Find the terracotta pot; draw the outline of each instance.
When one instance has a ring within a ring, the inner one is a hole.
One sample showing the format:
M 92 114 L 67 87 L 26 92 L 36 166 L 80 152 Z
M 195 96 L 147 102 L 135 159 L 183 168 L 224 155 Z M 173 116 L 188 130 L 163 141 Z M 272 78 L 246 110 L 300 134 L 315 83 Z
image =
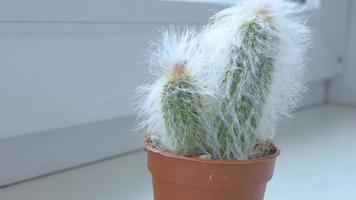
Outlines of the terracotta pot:
M 280 153 L 278 149 L 275 153 L 262 159 L 258 159 L 242 161 L 220 160 L 204 160 L 178 156 L 161 151 L 149 145 L 146 145 L 148 167 L 152 175 L 154 194 L 154 200 L 263 200 L 267 182 L 272 178 L 276 158 Z

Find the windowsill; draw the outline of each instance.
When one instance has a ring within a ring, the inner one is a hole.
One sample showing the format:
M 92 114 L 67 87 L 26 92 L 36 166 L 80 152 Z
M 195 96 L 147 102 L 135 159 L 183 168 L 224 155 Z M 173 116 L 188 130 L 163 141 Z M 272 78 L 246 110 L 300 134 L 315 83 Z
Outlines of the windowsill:
M 299 111 L 294 118 L 287 123 L 280 130 L 276 142 L 283 152 L 278 159 L 273 179 L 269 182 L 265 200 L 310 200 L 321 199 L 325 200 L 348 199 L 353 195 L 356 174 L 355 170 L 356 164 L 356 147 L 354 143 L 356 139 L 356 108 L 324 105 Z M 13 200 L 21 199 L 34 200 L 99 200 L 112 200 L 116 199 L 125 200 L 153 200 L 150 176 L 145 165 L 145 153 L 142 151 L 135 153 L 57 174 L 1 189 L 0 190 L 0 199 Z

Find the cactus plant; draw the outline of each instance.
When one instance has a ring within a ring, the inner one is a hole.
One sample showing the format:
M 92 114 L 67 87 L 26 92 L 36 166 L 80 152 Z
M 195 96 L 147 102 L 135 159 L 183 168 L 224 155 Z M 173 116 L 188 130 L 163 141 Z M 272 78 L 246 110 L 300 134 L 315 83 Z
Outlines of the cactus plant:
M 151 84 L 142 87 L 138 90 L 142 96 L 139 106 L 139 113 L 141 113 L 142 121 L 140 128 L 144 128 L 154 134 L 158 135 L 161 148 L 186 156 L 198 156 L 206 153 L 206 142 L 209 123 L 205 116 L 205 112 L 204 108 L 206 105 L 205 99 L 208 95 L 199 82 L 199 78 L 193 68 L 194 62 L 193 53 L 196 54 L 195 32 L 190 29 L 186 29 L 183 34 L 179 34 L 173 29 L 163 33 L 163 40 L 157 45 L 155 45 L 155 53 L 151 62 L 154 67 L 156 72 L 158 67 L 157 79 Z
M 162 93 L 162 110 L 167 136 L 175 139 L 176 152 L 183 155 L 188 155 L 192 156 L 202 154 L 204 151 L 204 146 L 202 145 L 205 141 L 205 137 L 203 132 L 204 128 L 201 119 L 199 115 L 202 108 L 202 98 L 197 90 L 196 83 L 192 77 L 187 72 L 185 68 L 186 63 L 178 63 L 174 65 L 169 73 L 169 77 L 166 84 L 164 86 Z
M 217 132 L 221 150 L 221 154 L 229 158 L 235 158 L 246 159 L 250 156 L 254 155 L 254 145 L 249 144 L 257 144 L 257 140 L 255 132 L 262 114 L 262 110 L 271 85 L 275 59 L 277 53 L 275 48 L 278 44 L 278 37 L 274 32 L 272 24 L 268 20 L 267 14 L 257 13 L 255 17 L 249 21 L 242 24 L 239 28 L 236 38 L 240 38 L 241 42 L 234 42 L 231 47 L 231 51 L 228 56 L 229 60 L 228 64 L 224 69 L 224 75 L 220 86 L 222 94 L 220 113 L 222 117 L 218 118 L 218 128 Z M 233 147 L 236 142 L 240 144 L 238 149 Z
M 280 0 L 247 0 L 240 4 L 224 10 L 216 14 L 208 25 L 198 34 L 187 31 L 180 35 L 175 33 L 164 35 L 163 40 L 154 53 L 153 65 L 165 68 L 156 78 L 155 82 L 149 84 L 141 89 L 142 98 L 137 110 L 142 120 L 140 127 L 158 136 L 160 147 L 181 155 L 198 157 L 208 155 L 215 159 L 235 159 L 242 160 L 262 157 L 270 153 L 273 149 L 273 138 L 277 122 L 289 115 L 296 105 L 304 90 L 302 78 L 305 52 L 308 43 L 309 31 L 304 22 L 296 16 L 302 10 L 298 4 Z
M 220 155 L 230 159 L 246 159 L 249 157 L 254 157 L 256 153 L 256 146 L 258 142 L 256 135 L 256 130 L 258 126 L 267 97 L 270 91 L 275 62 L 278 52 L 279 37 L 267 9 L 259 6 L 251 16 L 247 19 L 241 21 L 232 39 L 227 58 L 226 66 L 222 67 L 222 74 L 219 92 L 220 102 L 218 114 L 216 121 L 218 138 L 220 146 Z M 220 23 L 235 14 L 238 10 L 227 10 L 218 14 L 215 23 Z

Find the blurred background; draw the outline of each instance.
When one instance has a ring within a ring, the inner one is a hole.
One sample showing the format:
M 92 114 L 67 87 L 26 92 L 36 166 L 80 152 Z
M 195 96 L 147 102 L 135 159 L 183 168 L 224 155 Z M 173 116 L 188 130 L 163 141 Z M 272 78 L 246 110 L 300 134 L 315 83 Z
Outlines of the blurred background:
M 133 132 L 135 113 L 133 109 L 135 88 L 147 79 L 145 60 L 150 42 L 158 37 L 157 30 L 173 25 L 180 27 L 187 25 L 199 27 L 207 23 L 208 18 L 234 1 L 218 0 L 155 1 L 151 0 L 105 0 L 101 1 L 87 0 L 32 0 L 22 1 L 0 0 L 0 200 L 58 200 L 152 200 L 150 175 L 146 169 L 142 135 Z M 353 199 L 356 182 L 356 65 L 356 2 L 352 0 L 301 0 L 306 6 L 305 15 L 313 32 L 313 47 L 308 53 L 306 78 L 309 89 L 294 118 L 281 125 L 276 140 L 277 145 L 282 149 L 273 179 L 268 186 L 266 200 L 280 200 Z

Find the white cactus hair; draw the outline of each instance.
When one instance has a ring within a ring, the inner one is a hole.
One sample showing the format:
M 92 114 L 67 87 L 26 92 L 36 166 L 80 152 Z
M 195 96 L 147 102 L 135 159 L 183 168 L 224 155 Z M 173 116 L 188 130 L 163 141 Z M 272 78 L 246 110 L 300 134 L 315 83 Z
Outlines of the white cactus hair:
M 278 0 L 271 0 L 274 1 L 272 9 L 272 17 L 275 21 L 275 25 L 277 29 L 280 40 L 275 66 L 275 71 L 273 75 L 270 93 L 267 99 L 258 130 L 258 136 L 265 140 L 272 140 L 276 131 L 276 127 L 282 120 L 290 117 L 292 111 L 296 108 L 306 89 L 304 81 L 305 61 L 306 51 L 310 42 L 310 38 L 311 34 L 306 25 L 306 19 L 305 19 L 299 15 L 303 10 L 303 6 L 291 2 Z
M 167 29 L 159 31 L 160 32 L 158 41 L 151 44 L 150 53 L 149 63 L 149 67 L 150 73 L 154 76 L 162 77 L 162 73 L 166 73 L 170 68 L 176 64 L 187 60 L 191 60 L 195 52 L 196 46 L 195 35 L 197 34 L 195 30 L 186 26 L 182 31 L 173 27 L 170 27 Z
M 199 59 L 203 58 L 197 54 L 199 54 L 196 37 L 197 33 L 195 30 L 187 27 L 183 28 L 183 32 L 171 27 L 169 29 L 161 31 L 160 38 L 158 42 L 152 44 L 150 50 L 149 66 L 148 70 L 150 77 L 148 83 L 138 88 L 137 93 L 138 99 L 135 106 L 138 117 L 139 123 L 136 128 L 137 131 L 144 131 L 152 137 L 150 138 L 158 138 L 160 141 L 161 148 L 166 148 L 167 150 L 174 151 L 176 144 L 176 138 L 168 137 L 166 131 L 162 108 L 162 95 L 165 85 L 169 80 L 169 73 L 176 64 L 185 63 L 185 69 L 194 79 L 199 95 L 212 98 L 213 96 L 211 92 L 209 92 L 208 88 L 203 86 L 204 78 L 199 71 L 201 68 L 192 66 L 202 63 Z M 209 128 L 209 123 L 205 116 L 201 114 L 201 118 Z
M 269 94 L 266 101 L 257 131 L 257 136 L 263 140 L 272 140 L 274 136 L 276 127 L 281 120 L 290 116 L 291 112 L 297 105 L 305 90 L 303 77 L 304 71 L 306 50 L 308 46 L 310 38 L 310 32 L 306 25 L 306 20 L 300 14 L 304 10 L 304 6 L 290 1 L 282 0 L 244 0 L 237 5 L 222 11 L 213 16 L 209 25 L 207 25 L 199 36 L 201 41 L 200 48 L 204 50 L 206 55 L 205 66 L 210 68 L 209 81 L 220 81 L 216 75 L 222 72 L 221 68 L 228 62 L 227 56 L 233 43 L 241 43 L 242 39 L 238 31 L 241 25 L 255 18 L 258 12 L 263 11 L 269 18 L 274 28 L 269 30 L 280 39 L 277 46 L 273 44 L 265 44 L 268 46 L 275 49 L 278 54 L 275 60 L 273 76 Z M 217 84 L 211 83 L 210 85 L 219 85 Z M 267 25 L 263 27 L 269 29 Z M 259 50 L 264 52 L 264 49 Z

